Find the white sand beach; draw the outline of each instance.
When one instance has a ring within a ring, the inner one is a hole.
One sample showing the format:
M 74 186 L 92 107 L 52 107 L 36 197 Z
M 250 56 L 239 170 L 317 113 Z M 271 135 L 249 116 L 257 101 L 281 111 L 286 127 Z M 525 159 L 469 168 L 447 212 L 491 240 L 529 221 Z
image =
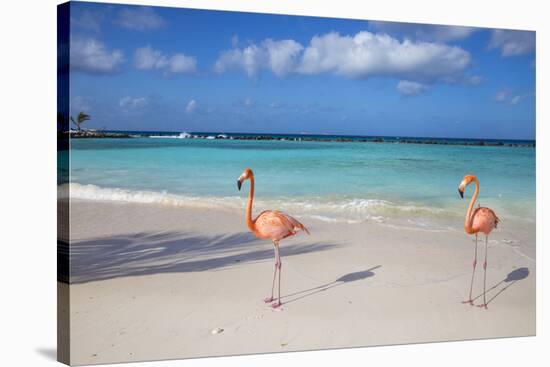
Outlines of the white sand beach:
M 273 248 L 269 241 L 256 239 L 244 225 L 244 211 L 180 208 L 157 205 L 73 201 L 71 207 L 71 274 L 71 364 L 90 364 L 334 348 L 535 335 L 535 254 L 518 250 L 518 244 L 534 243 L 534 229 L 511 231 L 509 223 L 503 223 L 490 237 L 487 277 L 489 310 L 462 304 L 468 293 L 473 252 L 473 238 L 460 231 L 437 232 L 426 230 L 396 228 L 373 222 L 354 224 L 330 223 L 304 218 L 312 236 L 301 234 L 281 241 L 283 306 L 275 311 L 261 301 L 270 291 L 273 268 Z M 483 281 L 483 242 L 480 243 L 474 296 L 481 294 Z

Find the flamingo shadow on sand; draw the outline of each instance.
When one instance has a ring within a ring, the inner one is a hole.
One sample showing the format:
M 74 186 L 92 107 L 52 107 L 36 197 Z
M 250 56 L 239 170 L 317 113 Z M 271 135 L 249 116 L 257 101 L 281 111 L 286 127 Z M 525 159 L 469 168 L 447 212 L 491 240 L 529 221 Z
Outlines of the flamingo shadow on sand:
M 506 290 L 517 282 L 517 281 L 522 280 L 528 277 L 530 272 L 528 268 L 524 267 L 513 270 L 504 279 L 493 285 L 493 286 L 486 290 L 485 295 L 492 291 L 496 289 L 501 285 L 506 283 L 506 285 L 493 295 L 487 302 L 487 304 L 491 303 L 493 300 Z M 474 301 L 484 295 L 484 293 L 482 293 L 471 300 Z
M 371 277 L 375 275 L 374 270 L 375 270 L 381 267 L 381 265 L 377 265 L 369 269 L 361 271 L 349 273 L 342 276 L 333 281 L 319 286 L 282 296 L 280 297 L 283 299 L 287 299 L 284 303 L 286 304 L 297 301 L 304 298 L 312 296 L 318 293 L 323 292 L 328 290 L 351 282 L 363 280 Z

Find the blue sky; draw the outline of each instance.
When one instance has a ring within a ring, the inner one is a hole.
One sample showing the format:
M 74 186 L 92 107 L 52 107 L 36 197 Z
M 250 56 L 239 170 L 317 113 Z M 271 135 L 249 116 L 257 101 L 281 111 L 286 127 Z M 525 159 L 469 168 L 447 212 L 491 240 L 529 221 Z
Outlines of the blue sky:
M 72 116 L 83 110 L 92 116 L 86 127 L 119 130 L 305 133 L 519 139 L 535 139 L 535 32 L 307 17 L 72 2 L 71 9 L 71 71 L 70 102 Z

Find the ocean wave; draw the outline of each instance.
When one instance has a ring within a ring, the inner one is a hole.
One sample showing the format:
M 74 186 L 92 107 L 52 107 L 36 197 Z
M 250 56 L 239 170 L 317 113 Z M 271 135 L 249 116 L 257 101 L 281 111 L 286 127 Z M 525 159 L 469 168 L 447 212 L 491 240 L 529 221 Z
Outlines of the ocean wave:
M 63 185 L 58 186 L 58 194 L 63 195 L 63 193 L 70 192 L 70 198 L 82 200 L 97 201 L 123 202 L 145 204 L 154 204 L 179 207 L 219 207 L 219 205 L 215 200 L 202 197 L 185 196 L 161 192 L 137 190 L 130 190 L 119 188 L 107 188 L 89 184 L 69 183 L 69 190 Z
M 186 139 L 194 137 L 190 134 L 185 132 L 183 132 L 177 135 L 150 135 L 149 138 L 159 138 L 178 139 Z
M 414 222 L 420 226 L 427 226 L 427 223 L 434 219 L 438 219 L 456 217 L 456 213 L 440 208 L 427 206 L 414 203 L 398 203 L 382 199 L 348 198 L 329 199 L 321 197 L 314 197 L 306 199 L 299 199 L 283 197 L 275 198 L 259 198 L 254 201 L 256 213 L 268 209 L 276 209 L 288 212 L 297 217 L 307 217 L 327 222 L 360 223 L 366 221 L 385 223 L 391 220 L 400 219 L 411 224 L 410 218 L 415 218 Z M 247 196 L 223 196 L 219 197 L 180 195 L 167 192 L 163 192 L 101 187 L 89 184 L 70 183 L 58 186 L 59 195 L 70 191 L 71 199 L 95 201 L 120 202 L 161 205 L 177 207 L 216 208 L 231 210 L 242 210 L 246 204 Z M 418 217 L 427 219 L 417 223 Z

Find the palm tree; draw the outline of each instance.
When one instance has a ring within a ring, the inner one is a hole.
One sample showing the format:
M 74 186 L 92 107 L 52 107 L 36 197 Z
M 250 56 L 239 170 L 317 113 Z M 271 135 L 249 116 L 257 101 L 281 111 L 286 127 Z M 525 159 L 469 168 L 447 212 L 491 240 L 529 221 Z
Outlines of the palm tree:
M 75 121 L 71 115 L 71 118 L 70 118 L 74 125 L 75 124 L 77 126 L 77 130 L 80 131 L 81 131 L 81 124 L 86 121 L 90 120 L 91 117 L 85 113 L 81 111 L 78 115 L 76 121 Z

